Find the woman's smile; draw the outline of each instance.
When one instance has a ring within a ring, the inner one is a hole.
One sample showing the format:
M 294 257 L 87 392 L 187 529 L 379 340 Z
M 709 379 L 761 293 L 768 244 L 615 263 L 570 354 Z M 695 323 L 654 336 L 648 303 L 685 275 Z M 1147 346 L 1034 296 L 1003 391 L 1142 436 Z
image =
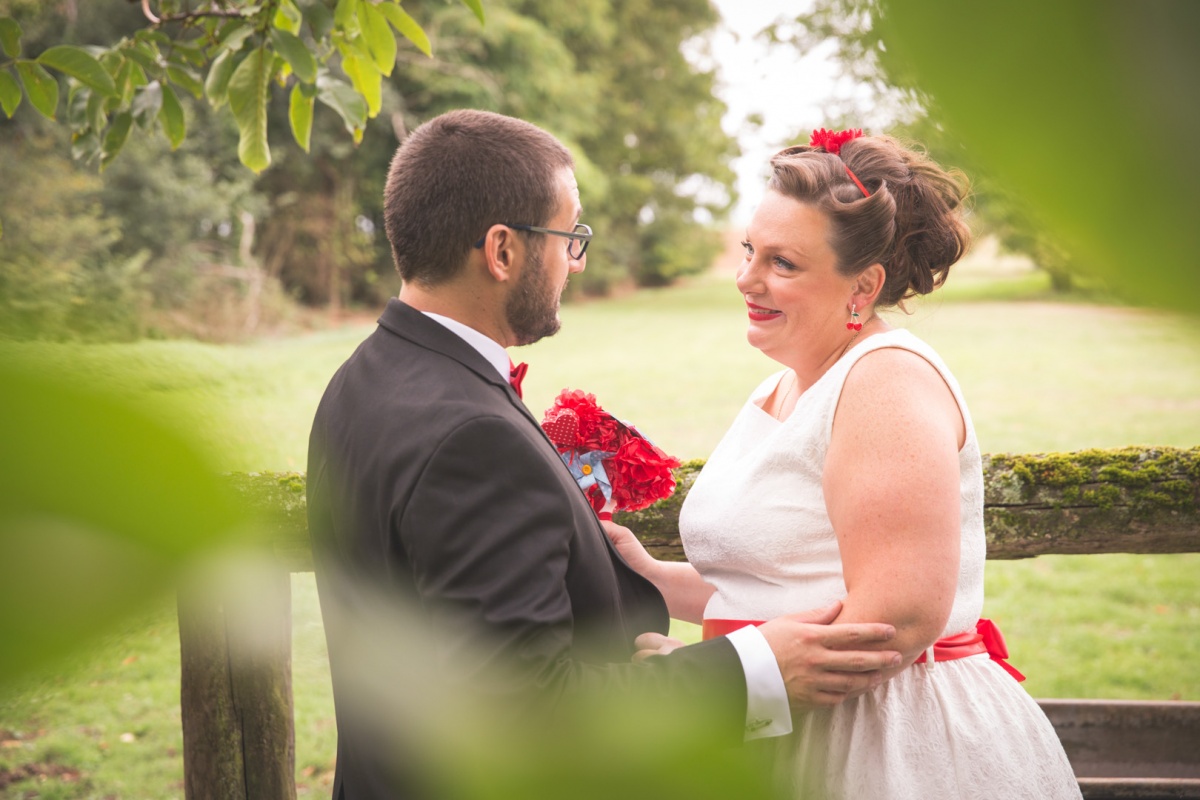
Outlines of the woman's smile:
M 783 316 L 781 311 L 757 305 L 748 300 L 746 300 L 750 320 L 758 322 L 774 320 Z

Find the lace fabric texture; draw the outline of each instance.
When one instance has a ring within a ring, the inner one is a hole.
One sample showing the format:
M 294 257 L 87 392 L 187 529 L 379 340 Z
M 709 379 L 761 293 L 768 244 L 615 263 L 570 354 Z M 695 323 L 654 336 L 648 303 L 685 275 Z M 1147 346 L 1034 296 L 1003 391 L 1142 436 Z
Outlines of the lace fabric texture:
M 688 559 L 717 590 L 705 611 L 706 618 L 765 619 L 825 605 L 846 595 L 836 536 L 825 510 L 821 479 L 835 412 L 847 374 L 860 357 L 882 347 L 899 347 L 917 353 L 939 370 L 958 402 L 968 431 L 960 456 L 961 550 L 957 591 L 943 637 L 973 630 L 982 608 L 985 554 L 981 454 L 958 383 L 933 349 L 905 330 L 893 330 L 862 341 L 801 395 L 791 416 L 781 423 L 760 408 L 783 374 L 772 375 L 755 390 L 690 490 L 680 515 L 680 529 Z M 984 654 L 949 662 L 914 665 L 873 691 L 835 707 L 797 716 L 794 733 L 765 746 L 774 750 L 775 771 L 799 798 L 1080 798 L 1079 787 L 1051 724 L 1023 688 Z

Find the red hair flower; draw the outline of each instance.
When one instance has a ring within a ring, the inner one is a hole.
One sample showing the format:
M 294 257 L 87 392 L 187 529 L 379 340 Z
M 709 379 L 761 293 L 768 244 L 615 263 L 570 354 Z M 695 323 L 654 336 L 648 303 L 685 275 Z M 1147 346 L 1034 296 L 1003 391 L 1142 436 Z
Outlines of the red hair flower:
M 849 129 L 842 131 L 834 131 L 821 128 L 813 131 L 810 139 L 809 146 L 822 148 L 827 152 L 834 155 L 838 155 L 843 145 L 848 142 L 864 135 L 862 129 Z
M 680 461 L 666 454 L 638 432 L 634 427 L 618 420 L 599 406 L 593 395 L 577 390 L 564 389 L 544 415 L 542 427 L 598 514 L 611 501 L 618 511 L 637 511 L 671 495 L 676 485 L 672 470 L 680 465 Z

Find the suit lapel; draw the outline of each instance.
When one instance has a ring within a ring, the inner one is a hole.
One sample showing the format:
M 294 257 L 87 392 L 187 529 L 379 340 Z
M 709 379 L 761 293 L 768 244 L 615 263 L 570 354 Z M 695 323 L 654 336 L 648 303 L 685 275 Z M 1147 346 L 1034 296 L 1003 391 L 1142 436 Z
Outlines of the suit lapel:
M 553 445 L 542 429 L 540 424 L 512 387 L 481 354 L 459 336 L 419 311 L 396 298 L 391 298 L 378 321 L 380 325 L 389 331 L 418 345 L 456 361 L 505 393 L 509 401 L 536 429 L 549 446 Z

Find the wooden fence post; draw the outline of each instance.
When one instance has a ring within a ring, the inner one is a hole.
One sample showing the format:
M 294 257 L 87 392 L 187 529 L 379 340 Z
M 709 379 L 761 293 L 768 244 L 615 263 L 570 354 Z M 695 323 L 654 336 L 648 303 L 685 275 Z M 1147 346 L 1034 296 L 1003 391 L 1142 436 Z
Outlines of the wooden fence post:
M 181 656 L 181 709 L 184 744 L 185 797 L 189 800 L 295 800 L 294 722 L 291 677 L 291 574 L 277 568 L 220 582 L 220 590 L 211 586 L 187 586 L 178 593 Z

